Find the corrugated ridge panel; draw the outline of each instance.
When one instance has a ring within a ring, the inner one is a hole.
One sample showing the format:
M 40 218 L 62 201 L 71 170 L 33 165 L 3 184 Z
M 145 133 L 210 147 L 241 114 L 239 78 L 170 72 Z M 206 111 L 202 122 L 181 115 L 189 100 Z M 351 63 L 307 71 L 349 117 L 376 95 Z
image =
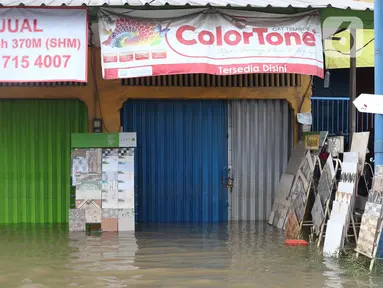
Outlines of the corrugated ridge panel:
M 87 86 L 87 82 L 0 82 L 0 87 L 60 87 L 83 86 Z
M 231 152 L 234 183 L 233 190 L 230 198 L 231 202 L 231 220 L 265 220 L 268 218 L 281 175 L 286 167 L 291 148 L 292 138 L 291 123 L 288 103 L 284 100 L 239 100 L 237 101 L 232 101 L 230 109 L 231 113 Z
M 183 6 L 187 5 L 196 6 L 209 6 L 224 7 L 228 6 L 235 7 L 256 7 L 260 8 L 271 7 L 281 7 L 285 8 L 289 7 L 300 8 L 332 8 L 347 9 L 362 10 L 373 9 L 373 3 L 369 3 L 347 0 L 340 0 L 336 1 L 330 0 L 297 0 L 293 1 L 279 0 L 259 0 L 255 1 L 243 0 L 190 0 L 187 1 L 183 0 L 132 0 L 74 0 L 70 1 L 58 0 L 52 0 L 48 2 L 45 0 L 3 0 L 0 5 L 9 6 L 25 5 L 26 6 L 38 6 L 42 5 L 53 6 L 59 6 L 63 5 L 70 6 L 102 6 L 106 5 L 113 6 L 121 6 L 125 5 L 134 6 L 143 6 L 147 5 L 154 6 L 162 6 L 166 4 L 173 6 Z
M 86 132 L 88 127 L 88 120 L 87 109 L 84 103 L 79 100 L 0 100 L 0 129 L 1 133 L 0 142 L 0 223 L 52 223 L 67 222 L 70 197 L 70 138 L 72 132 Z
M 218 75 L 195 73 L 197 74 L 190 74 L 168 75 L 131 78 L 122 79 L 121 82 L 123 86 L 165 86 L 188 87 L 301 87 L 301 80 L 302 76 L 299 74 L 252 74 L 230 75 Z
M 136 204 L 137 218 L 139 222 L 226 222 L 228 217 L 227 207 L 227 188 L 225 184 L 225 175 L 227 167 L 227 101 L 146 100 L 129 100 L 124 104 L 122 112 L 122 121 L 125 132 L 137 132 L 136 165 Z

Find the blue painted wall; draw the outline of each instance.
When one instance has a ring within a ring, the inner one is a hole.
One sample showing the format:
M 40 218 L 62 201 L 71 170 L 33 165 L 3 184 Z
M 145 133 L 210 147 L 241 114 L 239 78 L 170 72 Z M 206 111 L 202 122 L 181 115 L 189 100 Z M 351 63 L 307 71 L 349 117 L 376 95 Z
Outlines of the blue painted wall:
M 228 113 L 227 102 L 221 101 L 146 100 L 129 100 L 124 105 L 121 113 L 124 132 L 137 132 L 136 167 L 136 201 L 137 221 L 144 222 L 226 222 L 228 218 L 228 196 L 225 181 L 228 163 Z

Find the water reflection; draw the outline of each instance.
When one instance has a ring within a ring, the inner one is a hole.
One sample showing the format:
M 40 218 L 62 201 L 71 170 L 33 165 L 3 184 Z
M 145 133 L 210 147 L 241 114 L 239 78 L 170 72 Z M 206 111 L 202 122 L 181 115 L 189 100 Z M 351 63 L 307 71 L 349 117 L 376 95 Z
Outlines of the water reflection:
M 122 287 L 256 287 L 327 287 L 336 288 L 347 287 L 377 287 L 383 280 L 381 276 L 350 277 L 336 261 L 322 258 L 315 250 L 309 247 L 285 247 L 282 232 L 262 222 L 234 222 L 229 224 L 203 225 L 168 224 L 139 226 L 137 232 L 109 233 L 87 236 L 83 233 L 67 233 L 67 226 L 38 226 L 34 225 L 16 226 L 0 226 L 0 287 Z

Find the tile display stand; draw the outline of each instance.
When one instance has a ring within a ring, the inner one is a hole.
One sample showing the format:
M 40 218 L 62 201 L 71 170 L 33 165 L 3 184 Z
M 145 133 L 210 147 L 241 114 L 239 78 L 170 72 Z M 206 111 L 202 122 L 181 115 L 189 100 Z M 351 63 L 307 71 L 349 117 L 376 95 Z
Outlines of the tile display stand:
M 136 133 L 74 133 L 71 140 L 72 186 L 75 186 L 75 194 L 70 196 L 76 198 L 76 208 L 69 211 L 69 230 L 73 232 L 78 231 L 85 232 L 87 224 L 99 224 L 103 232 L 131 231 L 135 231 L 134 194 L 134 149 L 136 146 Z
M 383 166 L 376 166 L 376 173 L 373 179 L 372 189 L 370 190 L 368 200 L 366 204 L 365 211 L 362 217 L 372 216 L 370 215 L 374 214 L 376 220 L 367 228 L 366 226 L 372 223 L 366 223 L 363 217 L 362 219 L 361 230 L 365 233 L 370 235 L 364 235 L 360 237 L 360 240 L 370 240 L 372 244 L 372 252 L 370 248 L 370 253 L 366 253 L 366 249 L 361 249 L 361 245 L 365 244 L 358 242 L 355 250 L 357 259 L 360 254 L 370 259 L 370 264 L 369 269 L 371 273 L 377 260 L 383 260 L 382 255 L 383 257 L 383 239 L 382 235 L 383 231 Z M 372 206 L 378 206 L 379 212 L 375 207 L 375 211 L 367 211 L 367 205 Z M 367 230 L 364 232 L 365 228 Z
M 324 234 L 327 221 L 330 217 L 330 207 L 331 201 L 332 189 L 330 192 L 330 196 L 325 200 L 324 219 L 321 226 L 320 227 L 320 232 L 318 238 L 317 247 L 320 247 L 323 239 L 324 239 Z M 335 173 L 337 172 L 339 168 L 342 169 L 342 162 L 338 159 L 334 159 L 333 157 L 333 161 L 335 162 Z M 338 184 L 335 177 L 333 180 L 334 181 L 333 185 L 337 190 L 337 186 Z
M 354 237 L 357 242 L 357 234 L 354 216 L 354 207 L 359 178 L 357 157 L 355 157 L 355 161 L 351 159 L 353 155 L 352 151 L 344 154 L 344 159 L 350 162 L 342 162 L 342 171 L 340 180 L 337 186 L 335 199 L 332 203 L 332 210 L 327 212 L 328 220 L 326 224 L 326 230 L 323 235 L 319 240 L 320 241 L 324 238 L 323 254 L 326 256 L 332 256 L 339 257 L 339 253 L 344 247 L 344 242 L 348 240 L 349 237 Z M 352 230 L 352 234 L 348 234 L 351 226 Z

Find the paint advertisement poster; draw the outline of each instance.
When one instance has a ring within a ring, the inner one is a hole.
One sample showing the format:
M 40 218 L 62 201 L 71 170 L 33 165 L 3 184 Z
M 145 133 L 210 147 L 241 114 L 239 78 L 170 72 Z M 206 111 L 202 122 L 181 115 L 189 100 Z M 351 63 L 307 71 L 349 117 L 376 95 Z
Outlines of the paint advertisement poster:
M 88 60 L 88 23 L 86 7 L 65 8 L 61 7 L 38 8 L 22 7 L 18 8 L 0 7 L 0 30 L 1 34 L 0 45 L 0 82 L 61 82 L 65 81 L 76 82 L 87 82 Z
M 318 11 L 313 11 L 291 15 L 273 14 L 250 11 L 243 11 L 207 8 L 181 10 L 141 11 L 107 8 L 101 8 L 99 12 L 99 32 L 102 57 L 101 57 L 103 79 L 115 79 L 176 74 L 201 73 L 220 75 L 229 75 L 259 73 L 294 73 L 319 76 L 323 78 L 323 55 L 320 16 Z

